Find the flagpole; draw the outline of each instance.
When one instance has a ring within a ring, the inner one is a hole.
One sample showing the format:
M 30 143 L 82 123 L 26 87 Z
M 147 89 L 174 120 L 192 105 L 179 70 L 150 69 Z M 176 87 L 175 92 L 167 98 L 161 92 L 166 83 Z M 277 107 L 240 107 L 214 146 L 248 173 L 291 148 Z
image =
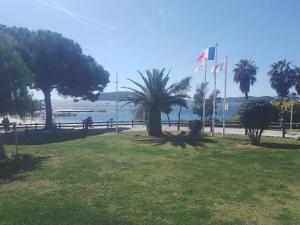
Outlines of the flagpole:
M 116 83 L 115 81 L 116 85 L 116 91 L 115 96 L 116 100 L 115 98 L 116 104 L 116 133 L 118 133 L 118 72 L 116 72 Z
M 226 111 L 226 100 L 227 84 L 227 68 L 228 60 L 228 56 L 226 56 L 225 61 L 225 78 L 224 93 L 223 111 L 223 138 L 225 135 L 225 127 Z
M 206 95 L 205 91 L 204 89 L 203 98 L 203 110 L 202 119 L 203 123 L 202 121 L 203 127 L 203 134 L 205 130 L 205 103 L 206 99 L 205 101 Z M 207 66 L 207 58 L 205 58 L 205 63 L 204 78 L 204 88 L 206 84 L 206 80 Z
M 214 86 L 213 101 L 213 109 L 212 124 L 212 136 L 214 136 L 215 130 L 215 122 L 216 106 L 216 74 L 217 58 L 217 48 L 218 44 L 216 44 L 215 47 L 215 62 L 214 77 Z
M 293 96 L 291 93 L 291 107 L 290 122 L 290 140 L 292 137 L 293 123 Z

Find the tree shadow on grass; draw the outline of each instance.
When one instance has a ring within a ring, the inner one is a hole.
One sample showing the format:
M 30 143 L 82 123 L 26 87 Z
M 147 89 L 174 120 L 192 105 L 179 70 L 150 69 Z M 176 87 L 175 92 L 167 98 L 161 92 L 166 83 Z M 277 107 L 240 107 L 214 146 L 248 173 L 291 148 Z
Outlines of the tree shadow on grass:
M 300 150 L 300 144 L 284 143 L 277 143 L 275 142 L 271 143 L 267 142 L 267 143 L 262 142 L 259 146 L 266 148 L 278 149 L 287 150 Z
M 45 144 L 62 142 L 71 140 L 82 139 L 86 138 L 87 136 L 91 136 L 100 135 L 111 132 L 115 132 L 115 128 L 104 128 L 100 129 L 90 129 L 87 133 L 83 131 L 80 129 L 74 130 L 76 129 L 63 129 L 55 131 L 40 130 L 36 131 L 32 131 L 28 133 L 24 131 L 20 132 L 18 132 L 18 144 L 21 145 L 41 145 Z M 5 144 L 15 144 L 15 138 L 13 133 L 10 133 L 3 135 Z M 119 131 L 122 131 L 128 129 L 126 128 L 119 128 Z
M 10 182 L 15 180 L 24 179 L 25 176 L 24 173 L 32 171 L 37 169 L 41 167 L 41 165 L 50 157 L 40 157 L 34 156 L 27 154 L 23 154 L 18 156 L 18 158 L 12 159 L 8 159 L 1 162 L 0 163 L 0 181 Z
M 170 143 L 172 146 L 176 147 L 180 147 L 184 149 L 186 149 L 187 145 L 190 145 L 194 147 L 204 147 L 206 142 L 207 143 L 214 143 L 215 141 L 211 139 L 203 137 L 199 138 L 200 137 L 194 138 L 193 138 L 185 132 L 182 132 L 178 134 L 174 134 L 170 132 L 166 132 L 160 137 L 154 137 L 148 136 L 150 137 L 140 136 L 136 141 L 138 142 L 155 145 L 156 146 L 162 145 Z

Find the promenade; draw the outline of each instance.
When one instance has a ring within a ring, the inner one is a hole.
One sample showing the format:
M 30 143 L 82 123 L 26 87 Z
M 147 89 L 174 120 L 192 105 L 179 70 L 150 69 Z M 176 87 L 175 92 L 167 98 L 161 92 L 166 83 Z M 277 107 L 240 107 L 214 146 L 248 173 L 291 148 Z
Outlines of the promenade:
M 51 132 L 58 133 L 61 135 L 70 135 L 74 134 L 78 135 L 82 133 L 82 124 L 68 124 L 62 126 Z M 19 134 L 28 135 L 38 135 L 44 133 L 43 130 L 44 124 L 40 124 L 36 126 L 34 125 L 29 126 L 21 125 L 18 126 L 17 130 Z M 100 125 L 96 125 L 89 128 L 88 135 L 101 135 L 105 133 L 114 132 L 116 129 L 115 124 L 108 126 L 103 124 L 99 126 Z M 133 124 L 128 123 L 124 124 L 121 124 L 118 126 L 119 132 L 146 131 L 146 126 L 141 124 Z M 242 128 L 232 128 L 227 127 L 225 131 L 225 135 L 227 134 L 244 135 L 246 129 Z M 274 130 L 270 129 L 263 132 L 262 136 L 275 137 L 282 137 L 282 130 Z M 167 124 L 163 124 L 161 129 L 165 132 L 174 132 L 178 131 L 177 124 L 173 124 L 170 126 Z M 300 140 L 300 133 L 298 129 L 292 132 L 291 138 Z M 221 127 L 215 127 L 215 134 L 223 134 L 223 128 Z M 180 131 L 188 132 L 189 128 L 185 125 L 180 127 Z M 288 128 L 285 136 L 287 139 L 291 136 Z M 210 127 L 205 127 L 205 133 L 210 134 Z M 5 133 L 2 127 L 0 130 L 1 134 Z M 10 133 L 14 132 L 12 126 L 9 132 Z
M 133 127 L 129 126 L 122 126 L 121 124 L 120 128 L 124 128 L 125 129 L 121 132 L 136 131 L 144 131 L 146 130 L 146 126 L 142 125 L 137 125 Z M 265 130 L 262 135 L 262 136 L 277 137 L 282 137 L 282 131 L 278 130 Z M 245 129 L 243 128 L 226 128 L 225 132 L 227 132 L 224 134 L 229 134 L 244 135 L 245 131 Z M 162 127 L 163 131 L 177 131 L 177 126 L 173 125 L 172 126 L 164 125 Z M 221 133 L 223 132 L 223 128 L 217 127 L 215 129 L 215 133 Z M 293 132 L 292 135 L 292 137 L 300 137 L 300 132 Z M 180 130 L 183 131 L 187 131 L 189 130 L 188 127 L 181 127 Z M 205 127 L 205 133 L 210 133 L 210 129 L 209 127 Z M 288 138 L 290 134 L 289 135 L 289 130 L 287 130 L 286 138 Z

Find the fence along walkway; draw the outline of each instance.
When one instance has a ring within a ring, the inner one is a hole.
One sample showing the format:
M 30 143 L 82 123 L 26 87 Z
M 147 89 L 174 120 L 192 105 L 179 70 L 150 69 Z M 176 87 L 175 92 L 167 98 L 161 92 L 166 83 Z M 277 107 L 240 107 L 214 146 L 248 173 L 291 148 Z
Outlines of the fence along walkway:
M 22 131 L 26 134 L 32 133 L 30 134 L 37 133 L 43 130 L 46 124 L 42 123 L 37 123 L 19 124 L 11 123 L 9 129 L 11 131 L 15 130 L 18 131 Z M 57 132 L 60 130 L 84 130 L 85 126 L 83 122 L 79 123 L 67 122 L 62 123 L 61 122 L 53 124 L 53 132 Z M 92 126 L 88 127 L 90 129 L 102 129 L 113 128 L 117 125 L 115 121 L 102 121 L 100 122 L 93 122 Z M 138 121 L 133 120 L 129 121 L 119 121 L 118 124 L 119 127 L 128 128 L 133 128 L 137 126 L 146 126 L 146 121 Z M 162 121 L 162 125 L 166 125 L 172 127 L 177 127 L 177 130 L 180 130 L 180 127 L 188 127 L 188 121 L 180 121 L 180 123 L 177 121 Z M 291 127 L 289 123 L 285 123 L 283 128 L 280 122 L 272 122 L 267 130 L 287 130 Z M 243 128 L 239 122 L 226 122 L 226 128 Z M 293 129 L 300 129 L 300 123 L 293 123 Z M 223 126 L 222 122 L 217 121 L 215 125 L 216 128 Z M 0 123 L 0 133 L 6 132 L 3 125 Z M 211 121 L 205 121 L 205 127 L 211 127 Z

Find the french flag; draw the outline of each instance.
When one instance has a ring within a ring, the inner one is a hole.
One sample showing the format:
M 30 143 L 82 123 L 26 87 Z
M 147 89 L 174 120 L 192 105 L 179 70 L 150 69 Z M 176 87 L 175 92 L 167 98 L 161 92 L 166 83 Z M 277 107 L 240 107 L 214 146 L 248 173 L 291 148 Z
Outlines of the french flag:
M 206 57 L 207 60 L 214 60 L 215 54 L 215 47 L 210 47 L 206 49 L 205 50 L 197 59 L 197 62 L 203 61 Z

